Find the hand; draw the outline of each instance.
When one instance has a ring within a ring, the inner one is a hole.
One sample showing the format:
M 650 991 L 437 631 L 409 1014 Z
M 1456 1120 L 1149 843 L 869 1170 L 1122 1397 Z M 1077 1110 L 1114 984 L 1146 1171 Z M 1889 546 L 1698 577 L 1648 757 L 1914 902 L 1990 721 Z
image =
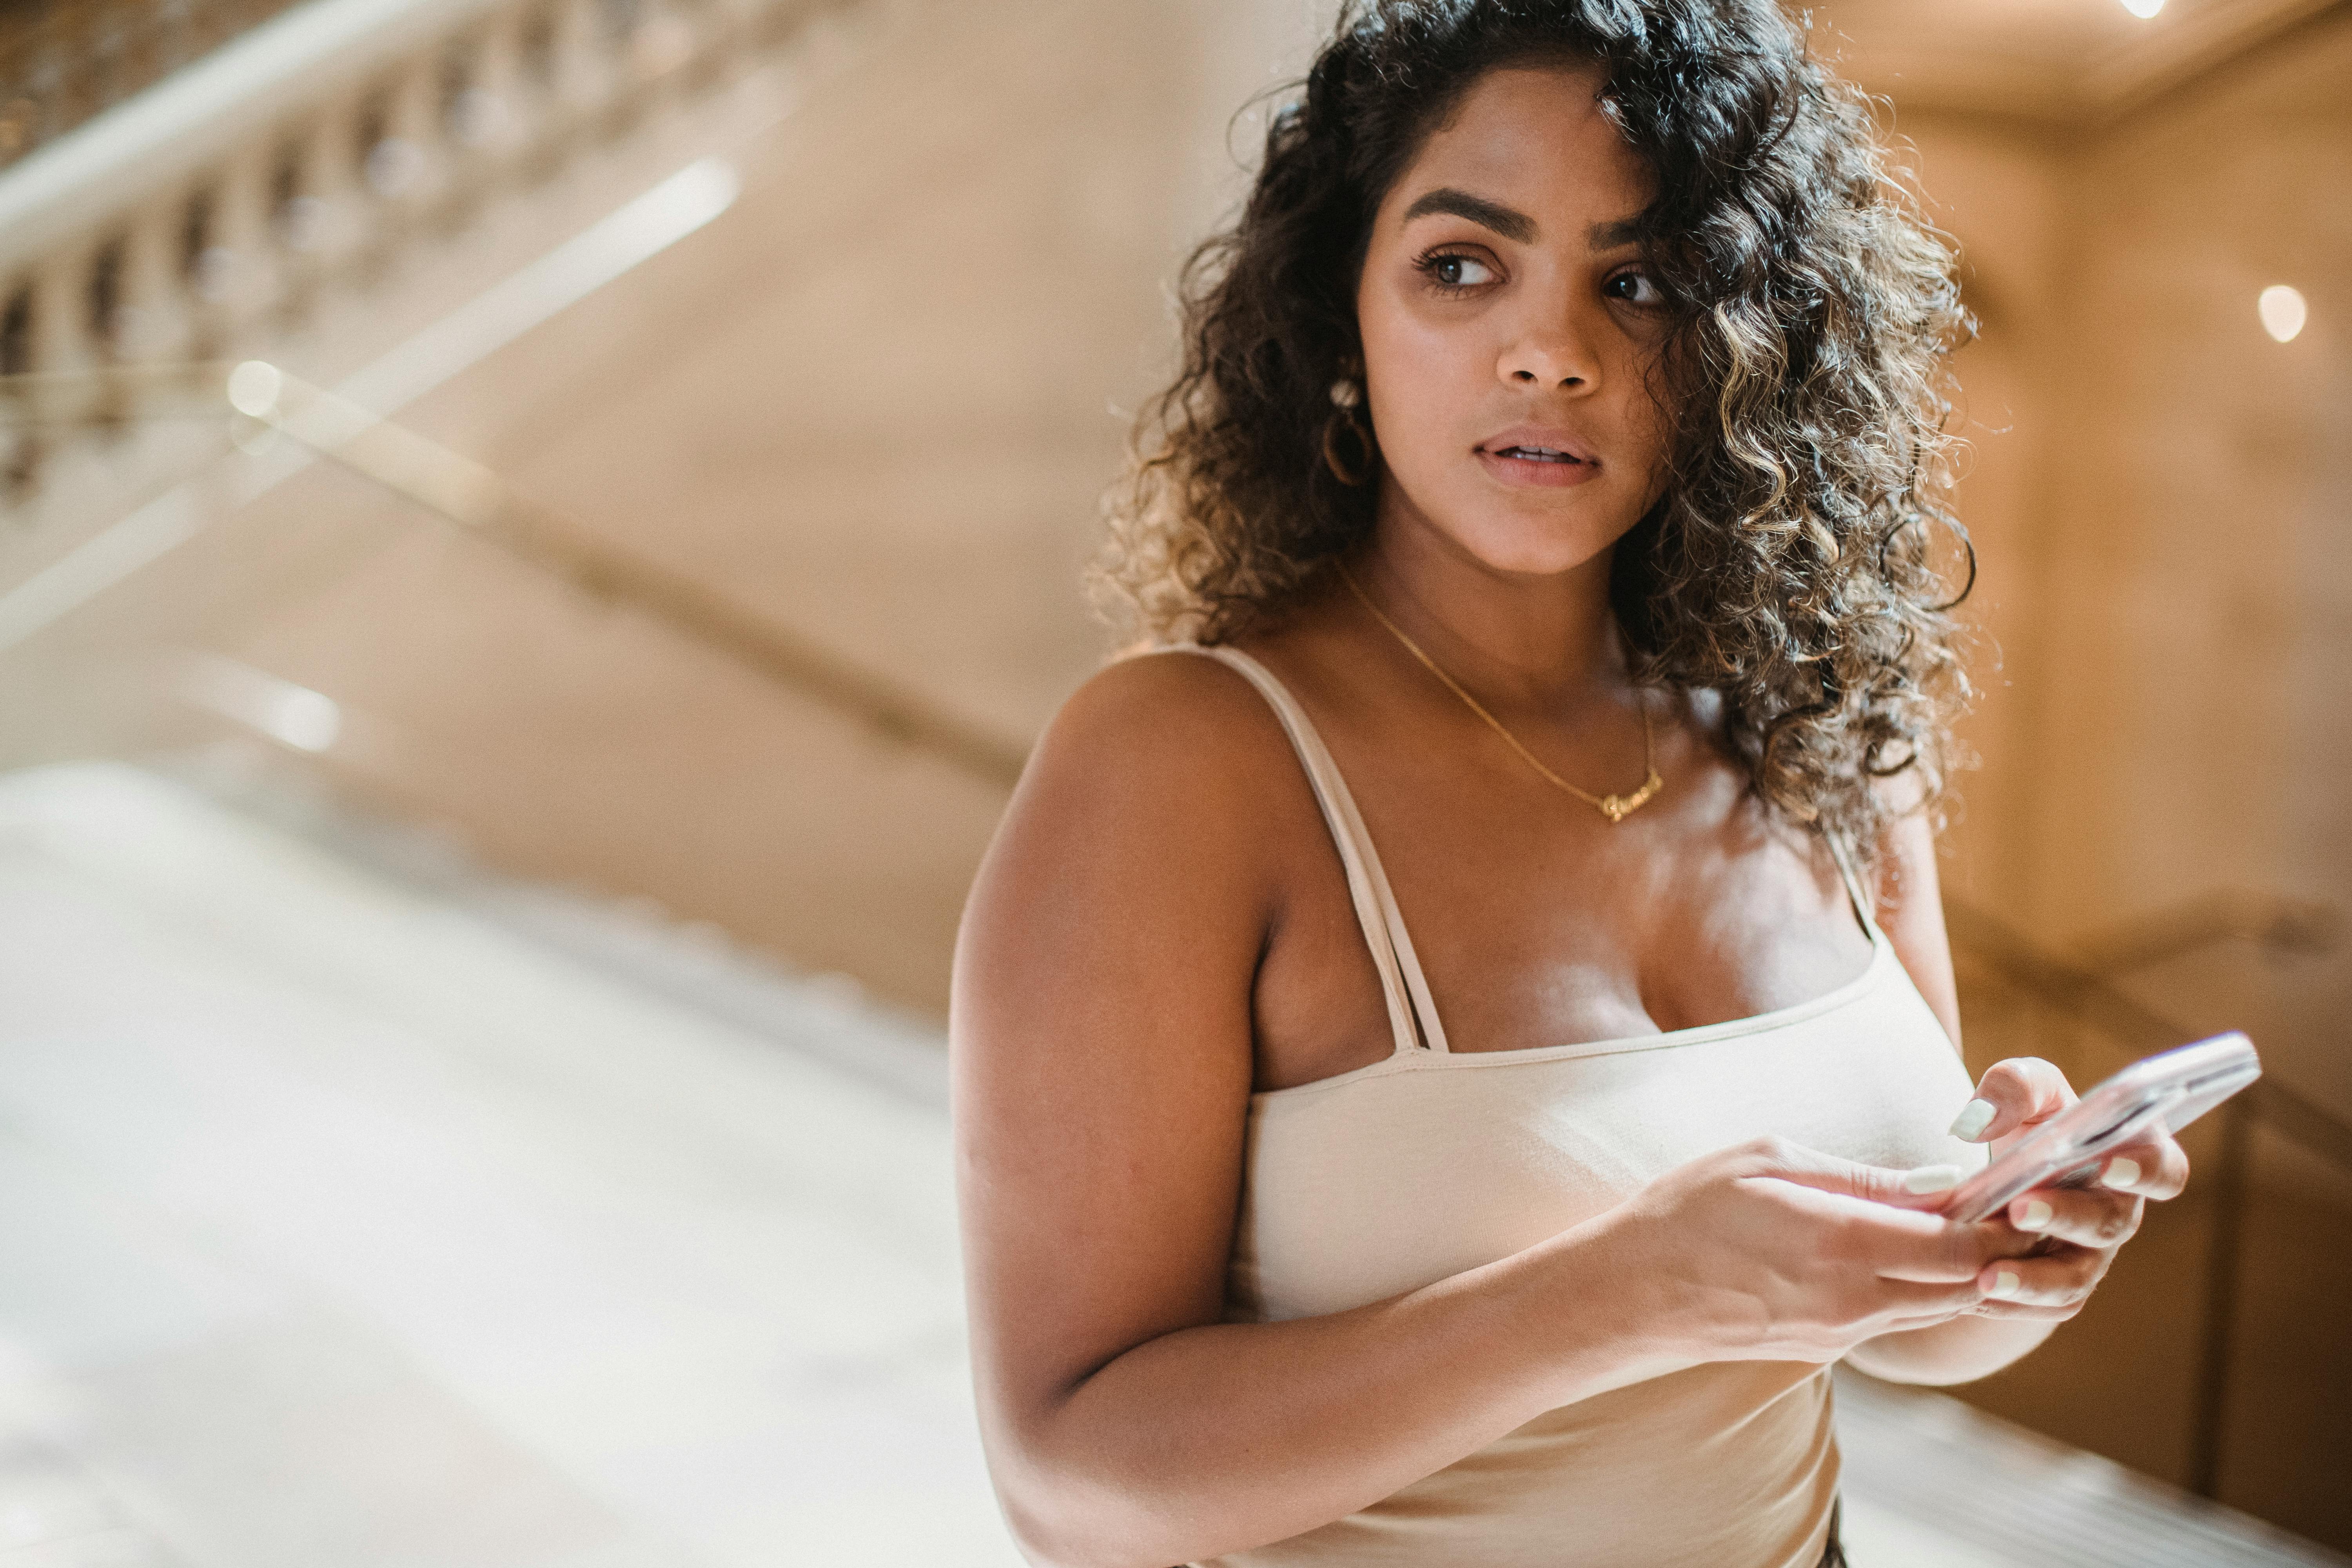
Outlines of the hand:
M 2189 1171 L 2187 1156 L 2169 1136 L 2117 1149 L 2103 1158 L 2098 1185 L 2081 1188 L 2042 1187 L 2012 1200 L 2000 1218 L 2020 1234 L 2038 1238 L 2031 1252 L 1987 1265 L 1982 1281 L 1987 1299 L 1975 1311 L 1989 1317 L 2058 1321 L 2074 1317 L 2110 1267 L 2117 1248 L 2138 1229 L 2147 1199 L 2168 1200 L 2183 1190 Z M 2076 1102 L 2076 1096 L 2059 1068 L 2039 1058 L 2004 1059 L 1989 1068 L 1950 1131 L 1966 1141 L 1990 1143 L 1996 1160 L 2019 1137 Z
M 1764 1359 L 1828 1363 L 1874 1336 L 1932 1326 L 1982 1309 L 1999 1267 L 2024 1267 L 2021 1257 L 2040 1242 L 2000 1218 L 1963 1225 L 1922 1209 L 1906 1172 L 1866 1166 L 1768 1136 L 1695 1160 L 1654 1180 L 1612 1215 L 1631 1267 L 1657 1288 L 1648 1321 L 1674 1355 L 1694 1361 Z M 1949 1167 L 1928 1167 L 1936 1174 L 1948 1185 Z

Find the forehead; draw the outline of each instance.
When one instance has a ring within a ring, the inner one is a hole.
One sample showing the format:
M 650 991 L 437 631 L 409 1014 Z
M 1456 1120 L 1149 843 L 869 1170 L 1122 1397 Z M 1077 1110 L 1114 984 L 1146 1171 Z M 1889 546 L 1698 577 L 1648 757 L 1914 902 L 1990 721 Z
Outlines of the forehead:
M 1649 205 L 1653 183 L 1649 171 L 1597 102 L 1605 77 L 1598 65 L 1497 68 L 1475 81 L 1449 116 L 1432 132 L 1381 204 L 1380 225 L 1389 226 L 1417 196 L 1439 186 L 1454 186 L 1534 216 L 1546 233 L 1562 232 L 1546 218 L 1559 219 L 1576 233 L 1595 223 L 1633 216 Z

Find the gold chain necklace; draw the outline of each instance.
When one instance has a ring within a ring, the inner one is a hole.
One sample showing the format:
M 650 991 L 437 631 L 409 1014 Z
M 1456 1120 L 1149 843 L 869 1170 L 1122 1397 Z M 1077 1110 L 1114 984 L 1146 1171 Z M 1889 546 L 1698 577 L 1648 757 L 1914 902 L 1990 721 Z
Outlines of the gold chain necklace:
M 1663 780 L 1654 768 L 1652 726 L 1646 703 L 1642 705 L 1644 748 L 1645 780 L 1632 795 L 1594 795 L 1565 781 L 1532 754 L 1507 728 L 1438 665 L 1370 599 L 1344 563 L 1335 563 L 1345 583 L 1367 609 L 1415 658 L 1502 738 L 1528 763 L 1554 786 L 1599 810 L 1612 826 L 1647 804 L 1663 789 Z

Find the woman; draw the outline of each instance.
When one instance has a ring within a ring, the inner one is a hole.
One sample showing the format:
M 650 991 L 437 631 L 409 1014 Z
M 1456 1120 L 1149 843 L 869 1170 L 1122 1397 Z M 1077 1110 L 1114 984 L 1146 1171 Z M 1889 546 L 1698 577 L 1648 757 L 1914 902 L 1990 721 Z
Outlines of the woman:
M 1839 1560 L 1829 1363 L 1923 1384 L 1977 1378 L 2022 1355 L 2078 1309 L 2150 1198 L 2178 1192 L 2186 1163 L 2169 1141 L 2114 1160 L 2100 1189 L 2036 1192 L 1980 1226 L 1937 1218 L 1935 1194 L 2073 1097 L 2048 1063 L 2016 1059 L 1967 1082 L 1931 845 L 1950 710 L 1963 693 L 1936 571 L 1943 356 L 1962 331 L 1948 257 L 1885 179 L 1864 102 L 1811 62 L 1769 0 L 1385 0 L 1349 7 L 1296 104 L 1277 113 L 1247 209 L 1189 274 L 1186 358 L 1118 526 L 1106 574 L 1157 650 L 1108 667 L 1069 700 L 1036 752 L 973 893 L 959 956 L 953 1025 L 960 1165 L 982 1432 L 1011 1528 L 1037 1564 L 1547 1564 L 1804 1568 Z

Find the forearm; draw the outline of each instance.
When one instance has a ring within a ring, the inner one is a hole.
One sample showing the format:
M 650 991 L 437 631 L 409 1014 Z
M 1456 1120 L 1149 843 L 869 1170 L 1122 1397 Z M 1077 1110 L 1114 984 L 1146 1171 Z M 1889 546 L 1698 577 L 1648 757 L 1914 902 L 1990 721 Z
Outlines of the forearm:
M 1964 1316 L 1927 1328 L 1881 1335 L 1855 1346 L 1844 1359 L 1858 1370 L 1885 1381 L 1918 1384 L 1957 1384 L 1985 1377 L 2021 1358 L 2046 1340 L 2056 1326 L 2052 1321 Z
M 1123 1353 L 992 1446 L 996 1479 L 1014 1531 L 1033 1562 L 1058 1568 L 1157 1568 L 1283 1539 L 1362 1508 L 1473 1452 L 1548 1409 L 1686 1365 L 1653 1343 L 1604 1217 L 1515 1256 L 1379 1303 L 1340 1313 L 1277 1323 L 1207 1325 L 1166 1334 Z

